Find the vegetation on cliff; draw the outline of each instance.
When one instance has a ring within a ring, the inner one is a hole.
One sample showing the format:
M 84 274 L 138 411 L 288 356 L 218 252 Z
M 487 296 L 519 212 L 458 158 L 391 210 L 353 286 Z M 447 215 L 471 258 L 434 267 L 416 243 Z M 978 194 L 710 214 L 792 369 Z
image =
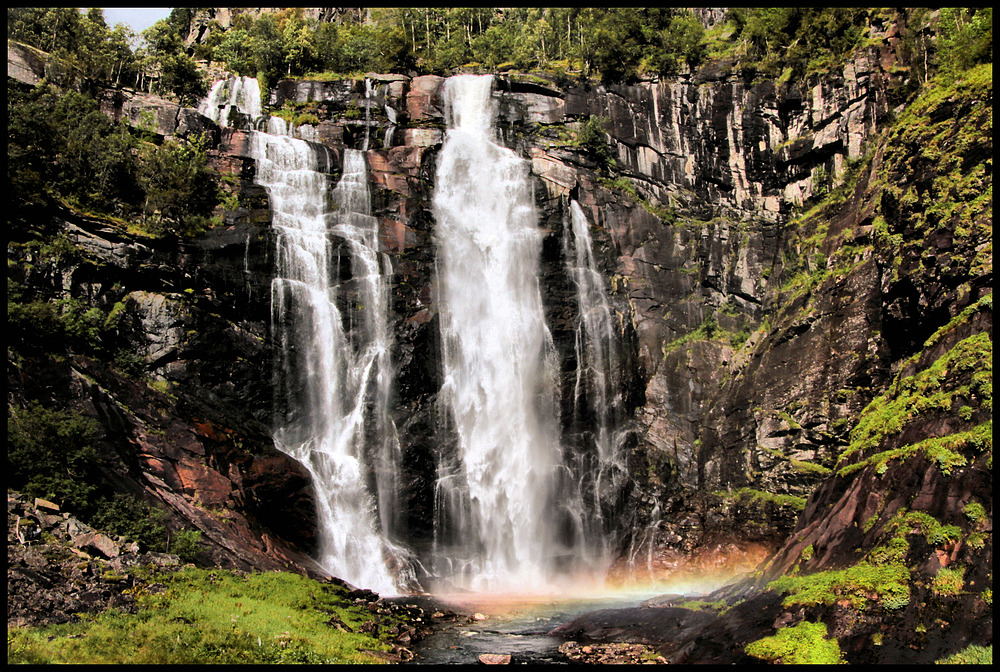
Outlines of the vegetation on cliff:
M 906 640 L 923 657 L 954 647 L 989 643 L 991 592 L 990 474 L 992 463 L 992 145 L 992 64 L 974 64 L 969 69 L 943 68 L 878 140 L 865 160 L 850 170 L 844 184 L 802 217 L 797 262 L 785 266 L 784 303 L 777 325 L 798 323 L 814 312 L 828 289 L 846 281 L 874 256 L 884 278 L 883 331 L 871 334 L 895 372 L 857 416 L 841 427 L 838 460 L 832 475 L 814 492 L 785 548 L 762 571 L 770 580 L 766 588 L 783 594 L 783 610 L 803 609 L 800 616 L 784 617 L 776 635 L 748 644 L 746 653 L 770 660 L 782 658 L 776 646 L 795 627 L 812 634 L 810 621 L 835 631 L 849 661 L 878 660 Z M 847 210 L 861 214 L 858 227 L 834 227 Z
M 48 201 L 60 201 L 80 210 L 133 222 L 149 234 L 160 235 L 171 232 L 188 234 L 206 226 L 220 195 L 216 174 L 208 168 L 204 143 L 199 138 L 159 140 L 150 134 L 123 121 L 116 124 L 100 111 L 96 99 L 75 91 L 66 91 L 50 85 L 28 88 L 8 78 L 8 182 L 13 186 L 12 239 L 22 241 L 29 237 L 25 229 L 37 224 L 38 209 Z

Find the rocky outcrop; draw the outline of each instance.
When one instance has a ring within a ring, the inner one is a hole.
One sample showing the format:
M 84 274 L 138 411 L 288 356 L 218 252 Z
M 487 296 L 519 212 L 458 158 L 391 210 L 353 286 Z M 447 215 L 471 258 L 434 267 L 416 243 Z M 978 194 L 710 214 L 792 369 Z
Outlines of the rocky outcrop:
M 942 82 L 912 103 L 907 117 L 872 143 L 870 158 L 835 196 L 795 222 L 799 230 L 784 237 L 784 285 L 765 294 L 764 306 L 772 315 L 734 358 L 708 409 L 700 459 L 704 479 L 768 494 L 791 491 L 794 477 L 815 482 L 791 533 L 753 575 L 702 600 L 727 610 L 704 624 L 660 640 L 660 653 L 672 663 L 742 662 L 747 644 L 800 624 L 821 624 L 848 663 L 932 662 L 971 644 L 991 644 L 991 441 L 992 311 L 992 264 L 982 256 L 990 247 L 990 171 L 979 154 L 991 141 L 979 132 L 991 122 L 992 75 L 979 70 L 954 83 Z M 638 641 L 655 636 L 649 625 L 662 618 L 680 629 L 691 609 L 638 616 L 626 611 L 582 617 L 557 635 Z M 747 528 L 737 515 L 720 525 L 706 516 L 707 529 Z M 913 198 L 916 192 L 941 194 L 935 207 Z M 683 606 L 680 599 L 649 606 Z M 901 211 L 899 193 L 911 193 Z
M 81 523 L 50 501 L 36 500 L 8 491 L 7 506 L 7 551 L 8 595 L 7 612 L 9 625 L 17 627 L 63 623 L 77 618 L 79 614 L 93 613 L 112 608 L 134 614 L 137 608 L 134 597 L 128 589 L 135 585 L 135 577 L 129 573 L 132 568 L 142 565 L 168 567 L 181 565 L 176 554 L 140 553 L 138 545 L 122 539 L 113 539 Z

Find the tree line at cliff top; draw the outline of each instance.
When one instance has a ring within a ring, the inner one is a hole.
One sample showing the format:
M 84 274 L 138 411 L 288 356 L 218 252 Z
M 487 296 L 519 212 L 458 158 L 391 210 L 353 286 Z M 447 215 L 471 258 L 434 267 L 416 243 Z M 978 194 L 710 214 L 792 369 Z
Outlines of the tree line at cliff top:
M 546 71 L 611 81 L 628 81 L 646 77 L 669 76 L 714 58 L 727 57 L 767 75 L 798 79 L 835 67 L 868 38 L 871 26 L 901 19 L 908 27 L 904 34 L 904 48 L 925 79 L 929 70 L 966 67 L 992 59 L 992 8 L 895 9 L 786 7 L 730 9 L 722 20 L 707 30 L 691 10 L 671 7 L 547 8 L 418 7 L 414 8 L 370 8 L 365 21 L 320 22 L 306 16 L 301 7 L 261 13 L 234 13 L 227 29 L 210 20 L 201 43 L 184 44 L 200 8 L 174 8 L 168 17 L 142 32 L 140 46 L 133 48 L 134 35 L 122 24 L 109 28 L 100 8 L 9 8 L 7 38 L 37 47 L 62 61 L 68 77 L 80 85 L 127 86 L 174 96 L 187 105 L 205 95 L 207 85 L 195 64 L 199 61 L 222 64 L 237 74 L 257 77 L 268 85 L 283 77 L 330 76 L 369 72 L 444 73 L 467 66 L 493 71 Z

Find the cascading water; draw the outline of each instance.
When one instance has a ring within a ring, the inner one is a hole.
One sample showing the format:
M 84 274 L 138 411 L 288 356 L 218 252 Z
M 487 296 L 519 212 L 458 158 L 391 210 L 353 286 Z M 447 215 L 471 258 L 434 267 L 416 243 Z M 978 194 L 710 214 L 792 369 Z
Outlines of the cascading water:
M 578 315 L 575 339 L 576 372 L 573 393 L 573 416 L 569 425 L 578 437 L 578 447 L 569 460 L 585 502 L 583 521 L 586 535 L 595 542 L 590 548 L 610 563 L 611 546 L 622 492 L 628 473 L 623 443 L 623 404 L 617 357 L 618 339 L 613 315 L 603 277 L 596 263 L 587 217 L 577 200 L 571 200 L 563 238 L 567 271 L 576 288 Z
M 436 498 L 434 573 L 455 586 L 483 591 L 547 589 L 557 574 L 569 571 L 586 554 L 581 515 L 583 504 L 575 480 L 564 462 L 559 434 L 558 360 L 545 319 L 538 277 L 541 237 L 526 162 L 494 141 L 492 76 L 456 76 L 445 81 L 444 94 L 450 125 L 439 157 L 433 206 L 438 254 L 437 279 L 440 309 L 444 383 L 440 394 L 448 424 L 445 434 L 457 444 L 439 458 Z
M 248 77 L 236 77 L 217 81 L 208 95 L 199 105 L 198 112 L 220 125 L 230 125 L 230 114 L 232 110 L 247 115 L 252 121 L 262 118 L 262 105 L 259 85 L 256 79 Z
M 268 132 L 254 131 L 251 135 L 252 153 L 257 162 L 257 180 L 269 194 L 277 240 L 277 276 L 272 283 L 272 311 L 283 354 L 278 394 L 286 397 L 289 411 L 274 434 L 277 447 L 302 463 L 311 473 L 316 499 L 320 538 L 318 560 L 329 572 L 349 582 L 385 594 L 397 594 L 407 579 L 405 553 L 389 541 L 394 525 L 399 442 L 388 414 L 391 375 L 387 277 L 392 273 L 387 260 L 378 253 L 376 220 L 370 215 L 367 169 L 363 153 L 345 149 L 343 176 L 333 193 L 335 210 L 329 208 L 329 177 L 319 169 L 331 163 L 328 149 L 291 137 L 292 129 L 279 118 L 268 119 Z M 242 108 L 246 91 L 258 83 L 247 77 L 216 85 L 203 107 L 209 117 L 228 121 L 230 105 L 251 117 L 253 127 L 262 125 L 257 88 L 257 108 Z M 348 250 L 351 280 L 337 285 L 339 262 L 333 254 L 335 244 Z M 405 568 L 391 571 L 386 558 L 392 558 Z

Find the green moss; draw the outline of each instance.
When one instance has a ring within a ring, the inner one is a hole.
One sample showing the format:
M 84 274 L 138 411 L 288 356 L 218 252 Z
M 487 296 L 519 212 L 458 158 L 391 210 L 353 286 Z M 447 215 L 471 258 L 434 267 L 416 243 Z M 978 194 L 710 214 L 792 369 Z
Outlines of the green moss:
M 714 601 L 692 600 L 680 603 L 677 606 L 688 609 L 702 611 L 711 610 L 709 611 L 724 612 L 729 608 L 727 604 L 724 600 Z
M 975 664 L 992 665 L 992 645 L 986 646 L 971 645 L 961 651 L 937 660 L 935 664 Z
M 888 437 L 899 434 L 914 417 L 934 411 L 949 412 L 956 396 L 970 400 L 971 405 L 987 410 L 992 410 L 992 341 L 989 333 L 981 332 L 961 341 L 925 369 L 911 375 L 897 377 L 884 394 L 878 396 L 865 408 L 850 435 L 850 443 L 841 455 L 841 461 L 856 453 L 865 453 L 875 448 Z M 972 441 L 977 447 L 981 447 L 981 428 L 976 428 L 972 433 L 950 441 L 943 438 L 940 442 L 923 444 L 919 450 L 928 451 L 947 463 L 953 461 L 953 456 L 943 451 L 951 451 L 963 441 Z
M 964 587 L 964 581 L 965 567 L 958 567 L 950 568 L 944 567 L 939 569 L 931 583 L 931 589 L 937 595 L 955 595 L 962 591 Z
M 902 229 L 928 235 L 941 228 L 947 228 L 957 244 L 969 243 L 971 257 L 961 260 L 971 278 L 992 270 L 992 158 L 978 159 L 980 153 L 991 155 L 992 105 L 992 64 L 985 64 L 963 73 L 960 77 L 944 76 L 936 78 L 923 87 L 920 96 L 900 115 L 887 140 L 885 154 L 877 179 L 883 189 L 884 211 L 895 213 L 889 222 L 876 218 L 875 242 L 890 258 L 900 259 L 911 254 L 919 259 L 928 253 L 923 235 L 901 237 Z M 921 176 L 918 184 L 911 176 Z
M 863 562 L 844 569 L 820 572 L 802 576 L 784 576 L 768 584 L 768 588 L 788 595 L 781 604 L 786 607 L 796 606 L 831 605 L 839 601 L 847 601 L 853 608 L 865 608 L 871 599 L 893 609 L 900 608 L 909 602 L 909 584 L 910 572 L 905 565 L 894 563 L 879 565 Z
M 779 506 L 787 506 L 797 510 L 801 510 L 805 508 L 806 499 L 802 497 L 791 495 L 785 495 L 767 492 L 744 487 L 731 491 L 716 491 L 714 494 L 725 499 L 734 501 L 743 500 L 748 500 L 760 503 L 770 503 Z
M 789 462 L 793 469 L 799 472 L 823 475 L 827 475 L 833 472 L 831 469 L 822 465 L 811 462 L 793 459 L 789 459 Z
M 775 635 L 756 640 L 745 647 L 746 654 L 770 662 L 778 662 L 784 664 L 837 664 L 843 662 L 842 652 L 836 639 L 827 638 L 827 627 L 822 623 L 814 623 L 803 621 L 795 626 L 779 629 Z
M 931 515 L 921 511 L 909 511 L 899 510 L 886 527 L 886 531 L 890 534 L 895 536 L 919 533 L 923 534 L 927 543 L 933 546 L 941 546 L 950 542 L 958 541 L 962 535 L 962 530 L 954 525 L 943 525 Z
M 968 518 L 971 523 L 976 524 L 987 520 L 987 515 L 985 509 L 981 503 L 973 501 L 971 501 L 963 507 L 963 514 Z
M 871 465 L 875 465 L 877 473 L 881 474 L 885 472 L 890 461 L 895 460 L 902 460 L 922 452 L 929 460 L 936 463 L 943 474 L 950 475 L 954 467 L 965 466 L 968 462 L 967 458 L 959 451 L 972 449 L 978 452 L 992 451 L 992 421 L 982 424 L 970 430 L 941 437 L 935 437 L 927 439 L 895 449 L 879 452 L 866 459 L 843 468 L 837 473 L 842 477 Z

